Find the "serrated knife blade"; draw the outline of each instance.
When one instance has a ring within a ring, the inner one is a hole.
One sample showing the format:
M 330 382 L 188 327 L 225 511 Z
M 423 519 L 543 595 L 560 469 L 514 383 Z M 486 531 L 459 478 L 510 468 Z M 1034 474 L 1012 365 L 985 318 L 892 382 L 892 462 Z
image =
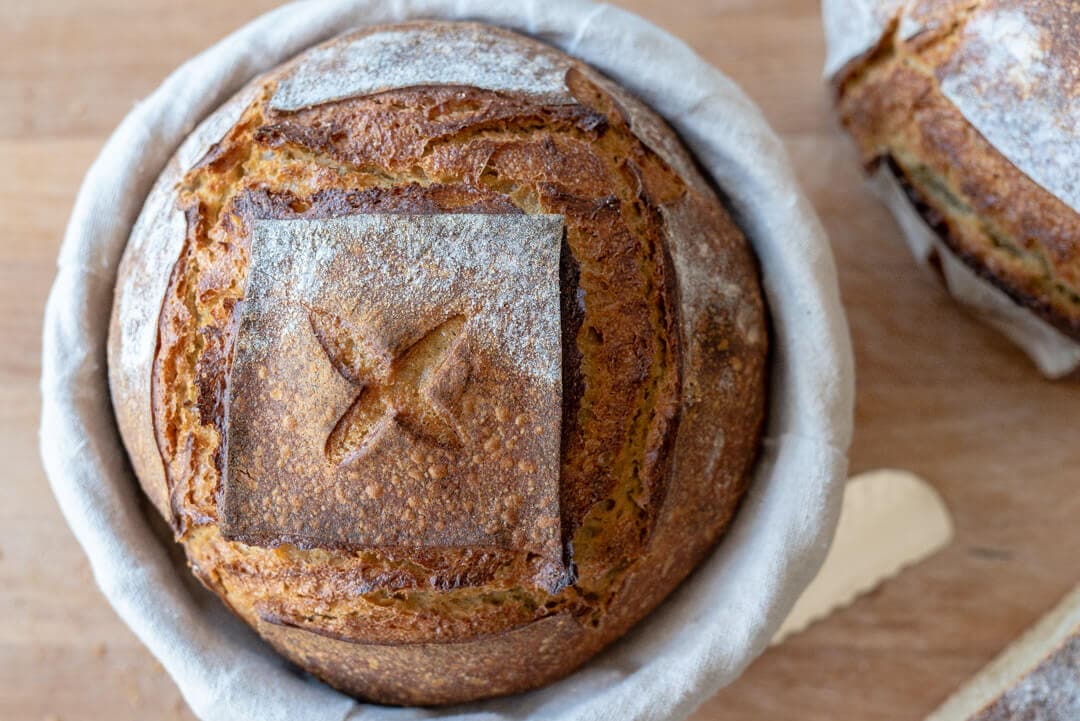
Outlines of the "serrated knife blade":
M 953 535 L 952 520 L 941 497 L 927 482 L 910 472 L 898 470 L 879 470 L 862 474 L 849 480 L 845 488 L 839 522 L 832 546 L 820 571 L 797 601 L 791 613 L 774 636 L 771 645 L 776 645 L 836 611 L 851 604 L 858 597 L 872 590 L 907 567 L 922 561 L 948 545 Z

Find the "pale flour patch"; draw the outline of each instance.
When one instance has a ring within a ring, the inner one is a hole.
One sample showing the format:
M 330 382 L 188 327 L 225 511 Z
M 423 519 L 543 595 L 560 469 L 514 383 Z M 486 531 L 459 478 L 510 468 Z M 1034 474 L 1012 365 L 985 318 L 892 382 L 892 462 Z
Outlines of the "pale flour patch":
M 269 105 L 275 110 L 292 111 L 321 104 L 395 89 L 425 85 L 463 85 L 487 90 L 522 93 L 545 102 L 575 103 L 565 85 L 565 75 L 571 64 L 553 52 L 544 52 L 523 46 L 520 40 L 465 25 L 449 31 L 441 27 L 423 27 L 389 30 L 338 41 L 309 51 L 279 83 Z
M 943 70 L 941 89 L 972 125 L 1011 162 L 1045 189 L 1080 213 L 1080 103 L 1075 96 L 1080 70 L 1080 50 L 1066 43 L 1057 43 L 1048 24 L 1053 18 L 1037 16 L 1038 9 L 1006 9 L 991 6 L 983 10 L 966 25 L 957 51 Z

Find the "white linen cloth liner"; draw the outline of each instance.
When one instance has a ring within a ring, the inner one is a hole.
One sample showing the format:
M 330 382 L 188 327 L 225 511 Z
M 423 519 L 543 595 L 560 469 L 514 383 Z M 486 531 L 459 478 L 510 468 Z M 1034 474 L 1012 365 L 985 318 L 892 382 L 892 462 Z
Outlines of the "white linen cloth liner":
M 1026 16 L 1021 3 L 997 3 L 998 7 L 981 7 L 960 33 L 965 50 L 956 54 L 941 70 L 941 90 L 948 100 L 1007 160 L 1073 209 L 1080 213 L 1080 103 L 1067 95 L 1070 79 L 1069 59 L 1052 56 L 1037 24 Z M 946 288 L 952 296 L 1020 347 L 1047 378 L 1062 378 L 1080 367 L 1080 344 L 1016 302 L 1003 291 L 982 278 L 960 261 L 919 215 L 896 182 L 880 170 L 871 181 L 871 186 L 893 212 L 917 261 L 929 268 L 932 256 L 940 258 Z M 822 7 L 827 45 L 826 76 L 832 78 L 850 62 L 877 45 L 893 18 L 899 15 L 898 38 L 906 41 L 928 28 L 909 14 L 910 0 L 823 0 Z
M 1025 351 L 1043 374 L 1049 378 L 1062 378 L 1080 365 L 1080 344 L 1068 339 L 1055 328 L 1015 302 L 997 287 L 981 278 L 949 249 L 913 205 L 899 182 L 889 170 L 882 165 L 870 178 L 870 187 L 891 211 L 900 226 L 909 250 L 922 265 L 929 267 L 934 256 L 938 259 L 942 281 L 949 293 L 976 313 L 983 321 L 996 329 Z
M 315 721 L 427 719 L 672 719 L 687 716 L 699 703 L 733 680 L 762 650 L 824 558 L 837 518 L 852 427 L 853 361 L 828 242 L 810 205 L 798 188 L 782 145 L 750 101 L 725 77 L 676 39 L 628 12 L 582 0 L 462 0 L 317 0 L 290 4 L 266 14 L 182 66 L 124 119 L 91 167 L 78 196 L 60 253 L 58 274 L 46 308 L 43 355 L 41 448 L 44 464 L 63 513 L 90 560 L 97 582 L 112 605 L 172 675 L 193 711 L 205 721 Z M 529 694 L 441 710 L 390 708 L 361 704 L 297 672 L 195 582 L 149 525 L 145 502 L 126 461 L 113 421 L 106 380 L 105 345 L 116 268 L 130 229 L 156 176 L 193 126 L 252 78 L 309 46 L 355 26 L 422 18 L 479 19 L 531 34 L 587 61 L 644 99 L 671 122 L 728 197 L 760 260 L 774 328 L 770 417 L 762 459 L 745 503 L 721 545 L 693 576 L 637 629 L 569 678 Z

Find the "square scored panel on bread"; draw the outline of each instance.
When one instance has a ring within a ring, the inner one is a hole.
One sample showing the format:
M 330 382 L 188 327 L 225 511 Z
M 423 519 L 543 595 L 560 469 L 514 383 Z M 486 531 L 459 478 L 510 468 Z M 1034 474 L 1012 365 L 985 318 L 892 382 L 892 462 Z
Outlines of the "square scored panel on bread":
M 480 214 L 426 215 L 359 215 L 312 220 L 258 220 L 255 224 L 251 272 L 237 336 L 230 388 L 222 533 L 229 539 L 320 548 L 492 546 L 539 554 L 553 564 L 562 564 L 559 505 L 559 445 L 562 402 L 559 257 L 564 225 L 561 216 Z

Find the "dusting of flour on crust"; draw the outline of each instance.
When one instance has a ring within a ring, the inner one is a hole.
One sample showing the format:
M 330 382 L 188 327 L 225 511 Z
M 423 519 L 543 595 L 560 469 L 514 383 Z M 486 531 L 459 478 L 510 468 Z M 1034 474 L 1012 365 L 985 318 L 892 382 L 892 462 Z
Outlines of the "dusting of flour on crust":
M 503 548 L 541 556 L 553 573 L 564 574 L 559 493 L 562 392 L 560 294 L 562 216 L 469 214 L 425 215 L 354 215 L 315 220 L 258 220 L 253 227 L 251 270 L 230 373 L 221 526 L 225 538 L 263 546 L 285 542 L 312 548 Z
M 988 3 L 965 27 L 959 48 L 942 71 L 942 91 L 976 129 L 1019 169 L 1072 208 L 1080 213 L 1080 53 L 1080 43 L 1064 28 L 1054 27 L 1061 22 L 1060 12 L 1034 6 L 1022 9 L 1011 3 L 1009 8 L 1001 1 Z M 1080 32 L 1080 7 L 1071 12 L 1075 25 L 1072 32 Z
M 378 31 L 335 40 L 306 54 L 296 66 L 282 78 L 269 105 L 275 110 L 292 111 L 334 101 L 400 88 L 424 85 L 464 85 L 489 90 L 522 93 L 549 103 L 575 103 L 565 85 L 565 75 L 570 65 L 554 53 L 538 48 L 531 53 L 522 48 L 521 40 L 467 25 L 449 32 L 443 27 L 421 27 Z

